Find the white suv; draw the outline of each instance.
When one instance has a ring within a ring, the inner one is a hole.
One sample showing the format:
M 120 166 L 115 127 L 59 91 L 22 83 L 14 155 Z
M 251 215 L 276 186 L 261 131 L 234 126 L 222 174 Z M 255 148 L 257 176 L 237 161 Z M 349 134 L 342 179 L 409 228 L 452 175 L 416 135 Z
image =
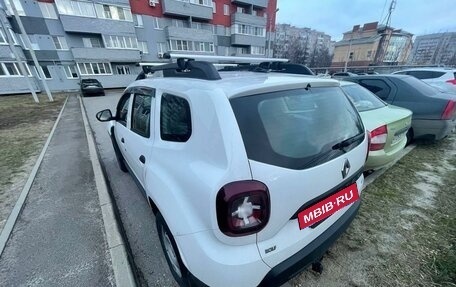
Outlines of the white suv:
M 121 170 L 130 172 L 140 186 L 156 215 L 157 228 L 166 259 L 173 275 L 180 286 L 273 286 L 282 284 L 308 265 L 319 261 L 324 253 L 348 226 L 357 213 L 364 179 L 362 173 L 368 151 L 368 139 L 359 115 L 335 80 L 271 73 L 235 72 L 218 73 L 211 63 L 197 61 L 180 62 L 150 69 L 151 73 L 159 70 L 164 76 L 137 80 L 126 89 L 118 104 L 115 118 L 108 109 L 98 113 L 97 118 L 102 121 L 110 121 L 109 130 Z
M 443 91 L 446 92 L 456 93 L 456 69 L 446 68 L 414 68 L 395 72 L 392 74 L 400 74 L 413 76 L 421 80 L 422 80 L 430 85 L 434 86 Z

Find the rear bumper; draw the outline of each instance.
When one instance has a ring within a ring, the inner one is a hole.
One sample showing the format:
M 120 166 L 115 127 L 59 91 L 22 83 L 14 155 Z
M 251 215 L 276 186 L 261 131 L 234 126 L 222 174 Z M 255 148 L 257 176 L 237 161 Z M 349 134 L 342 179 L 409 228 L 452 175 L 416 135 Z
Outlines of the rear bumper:
M 404 138 L 401 142 L 397 143 L 394 147 L 394 149 L 388 152 L 383 151 L 385 150 L 374 151 L 370 151 L 369 153 L 368 160 L 367 160 L 365 165 L 364 170 L 369 170 L 382 168 L 383 167 L 394 161 L 399 155 L 406 145 L 407 140 L 405 136 Z
M 312 263 L 319 260 L 324 254 L 348 227 L 355 217 L 360 207 L 360 201 L 357 201 L 333 224 L 319 236 L 309 244 L 292 256 L 270 270 L 266 275 L 259 285 L 260 286 L 279 286 L 287 281 Z
M 414 138 L 422 138 L 428 136 L 432 136 L 436 140 L 442 139 L 448 135 L 455 130 L 456 124 L 456 119 L 450 120 L 421 120 L 417 119 L 412 121 L 412 125 L 414 133 Z
M 102 88 L 92 88 L 90 89 L 86 89 L 82 90 L 82 94 L 85 95 L 91 95 L 104 94 L 104 89 Z

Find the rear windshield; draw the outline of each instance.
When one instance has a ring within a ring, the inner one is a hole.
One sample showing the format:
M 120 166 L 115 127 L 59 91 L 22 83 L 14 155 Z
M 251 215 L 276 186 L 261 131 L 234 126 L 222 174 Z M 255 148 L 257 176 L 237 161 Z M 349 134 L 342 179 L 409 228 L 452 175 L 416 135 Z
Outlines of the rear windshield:
M 356 110 L 339 87 L 300 89 L 268 93 L 231 99 L 231 104 L 239 125 L 249 159 L 265 163 L 292 169 L 302 169 L 309 168 L 330 160 L 355 147 L 364 139 L 364 128 Z M 343 149 L 334 148 L 336 144 L 355 137 L 358 139 Z
M 342 86 L 342 88 L 346 93 L 352 101 L 359 112 L 361 112 L 381 108 L 387 105 L 382 101 L 374 94 L 365 88 L 359 85 L 355 84 L 351 85 Z
M 439 90 L 432 86 L 424 82 L 423 81 L 413 77 L 405 77 L 401 80 L 403 80 L 417 90 L 423 94 L 427 96 L 435 96 L 438 92 L 439 94 Z

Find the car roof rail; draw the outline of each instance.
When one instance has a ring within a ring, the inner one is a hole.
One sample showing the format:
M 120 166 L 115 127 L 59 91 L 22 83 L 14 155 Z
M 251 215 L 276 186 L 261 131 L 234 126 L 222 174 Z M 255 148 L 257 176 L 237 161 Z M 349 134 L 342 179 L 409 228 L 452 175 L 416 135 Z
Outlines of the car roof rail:
M 221 71 L 242 71 L 263 72 L 265 73 L 269 72 L 282 73 L 302 75 L 315 75 L 307 66 L 300 64 L 287 63 L 274 61 L 267 62 L 262 62 L 256 65 L 240 64 L 235 67 L 228 66 L 230 67 L 224 67 Z
M 158 71 L 163 71 L 163 77 L 174 77 L 191 78 L 207 80 L 217 80 L 221 79 L 221 78 L 217 70 L 213 64 L 208 62 L 202 61 L 196 61 L 191 58 L 178 58 L 176 63 L 171 63 L 160 65 L 150 66 L 152 65 L 142 64 L 142 72 L 137 76 L 136 80 L 145 79 L 148 74 L 153 74 Z

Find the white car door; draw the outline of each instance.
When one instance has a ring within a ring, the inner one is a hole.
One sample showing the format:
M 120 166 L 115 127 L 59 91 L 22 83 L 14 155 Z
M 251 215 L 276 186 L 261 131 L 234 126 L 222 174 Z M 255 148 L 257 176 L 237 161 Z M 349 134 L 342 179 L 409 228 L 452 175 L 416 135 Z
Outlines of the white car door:
M 128 151 L 125 139 L 128 135 L 130 126 L 130 122 L 131 98 L 131 93 L 127 92 L 121 98 L 117 107 L 116 114 L 117 119 L 114 128 L 114 133 L 117 144 L 125 160 L 127 161 L 128 165 L 130 165 L 130 161 L 128 159 Z
M 130 130 L 126 138 L 128 149 L 127 153 L 128 155 L 129 165 L 136 178 L 144 188 L 144 182 L 146 166 L 151 160 L 150 155 L 152 150 L 153 138 L 153 124 L 155 101 L 155 93 L 154 89 L 148 88 L 141 88 L 137 87 L 132 90 L 132 102 Z

